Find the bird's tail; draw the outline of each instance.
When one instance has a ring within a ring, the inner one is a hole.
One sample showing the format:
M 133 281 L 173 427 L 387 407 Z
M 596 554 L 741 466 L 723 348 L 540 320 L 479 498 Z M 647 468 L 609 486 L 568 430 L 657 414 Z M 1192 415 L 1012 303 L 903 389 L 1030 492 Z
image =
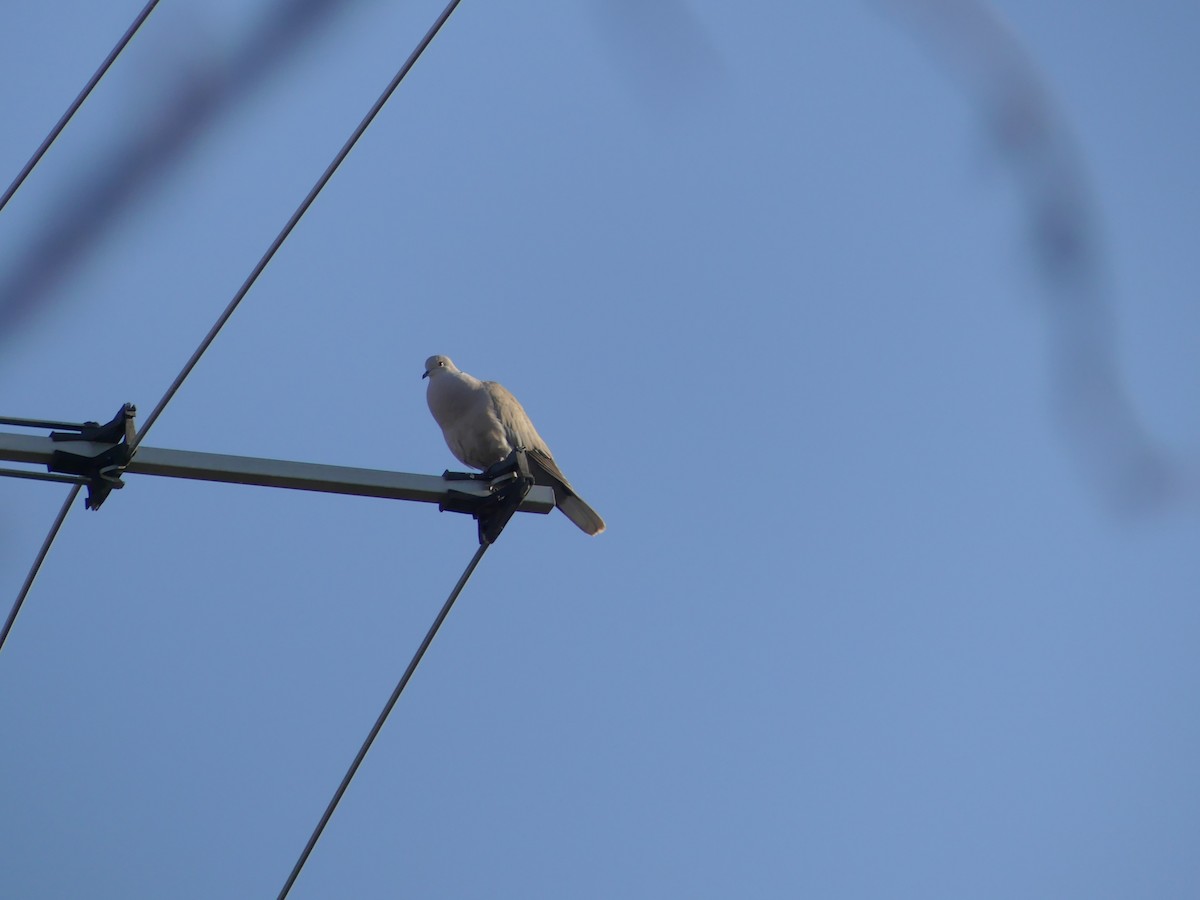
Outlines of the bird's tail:
M 602 533 L 606 527 L 605 522 L 588 504 L 572 492 L 566 491 L 561 492 L 556 490 L 556 502 L 560 510 L 576 525 L 587 534 L 594 535 Z
M 552 458 L 536 450 L 526 453 L 537 483 L 551 486 L 554 492 L 556 505 L 576 526 L 589 535 L 596 535 L 601 533 L 607 528 L 602 518 L 585 502 L 577 495 Z

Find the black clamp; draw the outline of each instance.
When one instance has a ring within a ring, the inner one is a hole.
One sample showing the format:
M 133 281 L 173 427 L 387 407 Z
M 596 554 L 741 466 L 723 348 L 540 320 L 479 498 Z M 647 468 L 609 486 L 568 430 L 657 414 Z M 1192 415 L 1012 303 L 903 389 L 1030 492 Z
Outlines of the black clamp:
M 471 514 L 477 520 L 480 545 L 494 543 L 535 483 L 523 448 L 518 448 L 507 457 L 479 474 L 445 471 L 442 478 L 452 481 L 470 480 L 487 482 L 490 494 L 484 497 L 460 491 L 450 490 L 439 504 L 439 510 Z
M 48 471 L 77 475 L 87 478 L 88 495 L 84 507 L 97 510 L 112 490 L 125 487 L 120 477 L 133 455 L 132 447 L 136 436 L 135 420 L 136 406 L 125 403 L 109 423 L 86 422 L 67 432 L 52 431 L 50 437 L 53 442 L 84 442 L 112 445 L 97 454 L 89 455 L 68 449 L 55 450 L 48 465 Z

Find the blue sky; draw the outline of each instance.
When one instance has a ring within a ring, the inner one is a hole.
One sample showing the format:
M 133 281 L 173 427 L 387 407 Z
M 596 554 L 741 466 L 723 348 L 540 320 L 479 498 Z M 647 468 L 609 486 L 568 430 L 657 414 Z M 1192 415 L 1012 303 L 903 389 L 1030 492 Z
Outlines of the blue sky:
M 996 145 L 969 51 L 941 48 L 888 4 L 684 3 L 479 4 L 466 0 L 260 279 L 146 440 L 147 445 L 432 473 L 454 464 L 425 406 L 422 361 L 435 352 L 514 391 L 609 532 L 587 540 L 560 515 L 518 517 L 484 560 L 350 788 L 291 897 L 1179 898 L 1200 892 L 1197 498 L 1200 180 L 1196 85 L 1200 13 L 1183 5 L 1007 1 L 992 6 L 1039 76 L 1072 149 L 1066 173 L 1086 182 L 1097 251 L 1077 328 L 1111 315 L 1116 388 L 1171 474 L 1162 503 L 1116 502 L 1100 431 L 1071 428 L 1075 397 L 1055 393 L 1065 363 L 1056 301 L 1029 249 L 1029 170 Z M 421 505 L 132 476 L 98 513 L 73 510 L 0 657 L 0 872 L 12 897 L 274 897 L 371 724 L 475 545 L 472 521 Z M 204 77 L 222 99 L 157 173 L 142 165 L 133 192 L 0 335 L 0 413 L 13 416 L 105 420 L 126 400 L 145 415 L 442 5 L 346 2 L 275 58 L 247 45 L 278 2 L 163 3 L 0 218 L 0 274 L 6 286 L 42 240 L 76 222 L 78 206 Z M 14 175 L 141 6 L 141 2 L 20 4 L 5 17 L 10 50 L 0 61 L 0 180 Z M 0 577 L 13 597 L 64 494 L 61 486 L 4 480 Z

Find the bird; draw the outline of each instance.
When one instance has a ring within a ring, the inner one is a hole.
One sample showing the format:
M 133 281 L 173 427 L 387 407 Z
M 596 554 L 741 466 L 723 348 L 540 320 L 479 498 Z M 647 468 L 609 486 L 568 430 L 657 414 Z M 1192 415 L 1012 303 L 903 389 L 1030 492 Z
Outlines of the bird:
M 426 397 L 430 411 L 441 429 L 449 449 L 461 463 L 483 471 L 503 460 L 518 448 L 525 450 L 530 470 L 536 484 L 549 486 L 553 489 L 556 505 L 576 526 L 589 535 L 597 535 L 606 530 L 605 522 L 576 492 L 564 475 L 524 409 L 512 393 L 497 382 L 480 380 L 457 368 L 451 359 L 444 355 L 433 355 L 426 360 L 423 378 L 428 378 Z

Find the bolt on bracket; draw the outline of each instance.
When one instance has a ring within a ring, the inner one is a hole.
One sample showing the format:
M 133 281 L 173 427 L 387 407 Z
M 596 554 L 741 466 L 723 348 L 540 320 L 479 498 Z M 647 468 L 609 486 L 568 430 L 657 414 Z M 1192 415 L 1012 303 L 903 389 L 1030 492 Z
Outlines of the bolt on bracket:
M 77 475 L 85 478 L 88 491 L 84 506 L 89 509 L 98 509 L 112 490 L 125 487 L 121 475 L 133 456 L 132 443 L 136 437 L 135 416 L 137 407 L 126 402 L 109 423 L 86 422 L 79 425 L 63 425 L 70 431 L 55 431 L 50 434 L 51 441 L 65 443 L 85 443 L 92 446 L 75 449 L 68 447 L 55 450 L 47 467 L 50 472 Z M 95 445 L 107 445 L 97 453 Z
M 483 498 L 465 492 L 449 490 L 445 499 L 439 505 L 439 510 L 471 514 L 478 522 L 479 544 L 493 544 L 535 483 L 523 448 L 517 448 L 507 457 L 480 474 L 445 471 L 442 478 L 449 481 L 469 480 L 487 482 L 491 493 Z

